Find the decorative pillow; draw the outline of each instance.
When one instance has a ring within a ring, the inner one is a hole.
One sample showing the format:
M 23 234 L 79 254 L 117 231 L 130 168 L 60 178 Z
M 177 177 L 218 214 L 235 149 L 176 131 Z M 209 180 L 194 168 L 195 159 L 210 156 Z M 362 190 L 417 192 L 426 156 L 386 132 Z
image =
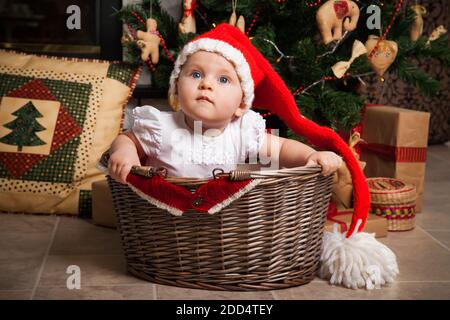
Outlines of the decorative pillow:
M 38 56 L 0 50 L 0 210 L 20 212 L 77 214 L 89 212 L 91 205 L 91 183 L 104 178 L 103 174 L 95 168 L 96 162 L 121 130 L 124 109 L 139 76 L 141 69 L 135 66 L 120 62 Z

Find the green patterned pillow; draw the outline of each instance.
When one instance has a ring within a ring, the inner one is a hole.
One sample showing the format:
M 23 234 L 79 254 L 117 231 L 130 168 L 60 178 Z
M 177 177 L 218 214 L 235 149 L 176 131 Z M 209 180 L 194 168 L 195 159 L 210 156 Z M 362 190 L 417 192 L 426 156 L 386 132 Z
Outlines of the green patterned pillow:
M 91 183 L 105 177 L 95 167 L 97 161 L 121 129 L 124 109 L 139 76 L 140 68 L 125 63 L 80 59 L 59 58 L 30 55 L 0 50 L 0 210 L 18 212 L 78 214 L 90 211 L 90 201 Z

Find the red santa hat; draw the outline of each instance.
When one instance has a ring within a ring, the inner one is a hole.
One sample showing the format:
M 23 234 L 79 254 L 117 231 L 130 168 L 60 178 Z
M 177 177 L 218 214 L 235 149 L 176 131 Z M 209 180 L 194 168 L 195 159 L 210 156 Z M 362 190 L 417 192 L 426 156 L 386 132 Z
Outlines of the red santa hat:
M 320 148 L 334 151 L 342 156 L 350 171 L 354 187 L 354 212 L 351 224 L 347 234 L 347 238 L 354 232 L 359 219 L 360 221 L 358 231 L 363 230 L 367 217 L 370 204 L 369 192 L 367 183 L 359 165 L 353 154 L 345 142 L 330 128 L 320 126 L 301 115 L 293 96 L 281 78 L 271 65 L 251 43 L 249 39 L 237 28 L 225 23 L 212 30 L 194 39 L 186 45 L 178 55 L 175 66 L 170 78 L 169 99 L 176 94 L 176 83 L 182 67 L 190 55 L 200 50 L 218 53 L 233 63 L 240 79 L 243 92 L 243 101 L 247 108 L 259 108 L 269 110 L 274 113 L 286 123 L 289 128 L 299 135 L 307 138 L 311 143 Z

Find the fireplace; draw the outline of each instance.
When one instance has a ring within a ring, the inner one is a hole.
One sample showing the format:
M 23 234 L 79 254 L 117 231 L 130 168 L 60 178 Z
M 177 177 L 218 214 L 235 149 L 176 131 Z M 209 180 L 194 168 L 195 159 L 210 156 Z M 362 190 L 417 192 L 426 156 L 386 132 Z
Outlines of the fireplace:
M 112 16 L 114 9 L 120 9 L 123 0 L 0 0 L 0 48 L 12 49 L 25 52 L 51 55 L 112 60 L 122 60 L 122 49 L 120 41 L 122 31 L 121 22 L 116 18 Z

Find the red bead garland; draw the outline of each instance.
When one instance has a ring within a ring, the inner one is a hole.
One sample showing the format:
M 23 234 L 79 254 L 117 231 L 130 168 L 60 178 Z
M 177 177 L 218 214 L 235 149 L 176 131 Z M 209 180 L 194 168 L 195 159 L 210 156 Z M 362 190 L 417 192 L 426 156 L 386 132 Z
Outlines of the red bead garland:
M 345 73 L 341 78 L 338 78 L 334 76 L 324 76 L 322 79 L 322 80 L 327 81 L 333 81 L 335 80 L 347 78 L 351 76 L 353 74 L 349 73 Z
M 315 7 L 321 4 L 321 0 L 317 0 L 314 2 L 310 3 L 306 2 L 306 5 L 309 7 Z
M 258 8 L 254 16 L 253 17 L 252 21 L 249 27 L 246 32 L 247 37 L 248 37 L 250 32 L 256 23 L 256 22 L 259 17 L 259 10 Z
M 128 22 L 127 26 L 131 33 L 134 39 L 135 38 L 137 37 L 137 36 L 135 31 Z
M 131 14 L 140 22 L 142 23 L 140 24 L 146 25 L 145 21 L 134 11 L 132 11 Z
M 170 53 L 168 49 L 164 39 L 160 33 L 158 31 L 158 35 L 161 41 L 161 45 L 163 46 L 163 50 L 164 50 L 168 58 L 174 63 L 175 63 L 175 59 L 173 57 Z
M 303 86 L 299 86 L 293 93 L 294 96 L 300 94 L 298 93 L 303 93 L 303 88 L 304 90 Z

